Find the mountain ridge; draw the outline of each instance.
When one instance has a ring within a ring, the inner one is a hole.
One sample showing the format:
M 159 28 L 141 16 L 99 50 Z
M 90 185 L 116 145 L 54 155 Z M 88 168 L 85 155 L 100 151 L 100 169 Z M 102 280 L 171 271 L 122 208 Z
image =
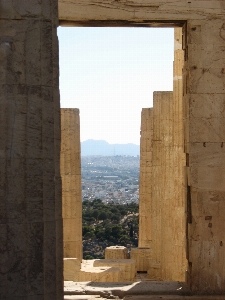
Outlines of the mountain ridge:
M 88 140 L 81 142 L 81 156 L 100 155 L 105 156 L 126 155 L 131 156 L 135 156 L 140 155 L 140 146 L 132 143 L 122 144 L 109 144 L 107 141 L 103 140 L 98 140 L 88 139 Z

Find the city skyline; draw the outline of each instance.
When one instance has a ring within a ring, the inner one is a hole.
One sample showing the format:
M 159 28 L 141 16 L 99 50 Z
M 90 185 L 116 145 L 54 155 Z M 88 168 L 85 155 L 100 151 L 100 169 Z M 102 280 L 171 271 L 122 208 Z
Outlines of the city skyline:
M 152 107 L 153 91 L 172 91 L 173 83 L 173 29 L 154 28 L 99 28 L 59 27 L 58 31 L 59 43 L 60 75 L 60 87 L 61 107 L 80 108 L 81 142 L 89 139 L 104 140 L 111 144 L 120 144 L 133 143 L 139 145 L 140 141 L 140 131 L 141 109 L 145 107 Z

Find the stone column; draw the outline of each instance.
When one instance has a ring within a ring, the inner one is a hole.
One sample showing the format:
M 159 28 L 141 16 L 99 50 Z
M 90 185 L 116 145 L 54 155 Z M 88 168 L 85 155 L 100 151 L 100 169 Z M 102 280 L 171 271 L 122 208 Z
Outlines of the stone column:
M 153 252 L 152 263 L 148 271 L 149 275 L 153 278 L 162 280 L 181 281 L 185 281 L 185 270 L 187 269 L 185 253 L 185 194 L 184 185 L 185 183 L 184 174 L 185 159 L 183 137 L 183 116 L 182 93 L 182 74 L 183 58 L 184 54 L 182 48 L 182 29 L 175 29 L 174 56 L 174 89 L 173 93 L 158 92 L 154 93 L 153 122 L 153 138 L 152 143 L 153 147 L 152 174 L 152 230 L 153 234 L 152 241 Z
M 152 199 L 151 201 L 152 193 L 151 195 L 152 187 L 152 146 L 153 124 L 153 108 L 143 108 L 141 115 L 141 126 L 140 149 L 140 169 L 139 202 L 139 229 L 138 248 L 132 248 L 131 250 L 130 257 L 136 261 L 136 265 L 137 271 L 147 271 L 150 265 L 152 252 L 151 245 L 152 239 L 151 234 L 152 224 L 151 219 Z
M 185 191 L 185 180 L 184 173 L 186 161 L 186 156 L 184 152 L 184 142 L 183 119 L 183 95 L 182 72 L 184 61 L 184 52 L 182 49 L 182 28 L 174 28 L 174 57 L 173 80 L 173 132 L 173 170 L 172 174 L 173 180 L 173 196 L 171 206 L 173 208 L 169 224 L 173 230 L 170 244 L 170 249 L 171 257 L 168 257 L 168 262 L 170 262 L 170 274 L 167 280 L 181 281 L 185 281 L 185 272 L 187 268 L 186 251 L 186 237 L 185 233 L 186 229 L 185 218 L 185 202 L 186 198 Z
M 187 268 L 185 253 L 185 192 L 184 187 L 185 183 L 184 176 L 185 156 L 184 152 L 183 131 L 183 116 L 182 93 L 182 71 L 184 54 L 182 48 L 182 29 L 180 28 L 175 29 L 174 44 L 174 76 L 172 102 L 167 102 L 168 107 L 166 110 L 167 120 L 161 120 L 162 125 L 165 124 L 162 130 L 160 139 L 163 144 L 163 153 L 162 162 L 164 166 L 164 174 L 162 174 L 164 179 L 161 213 L 161 270 L 162 280 L 179 281 L 185 281 L 185 271 Z M 163 101 L 162 104 L 162 109 L 166 107 Z M 165 115 L 161 112 L 161 116 Z
M 153 123 L 153 108 L 143 108 L 141 115 L 141 127 L 140 150 L 140 170 L 139 205 L 139 229 L 138 248 L 151 248 L 151 204 L 152 172 L 152 145 Z
M 0 291 L 1 299 L 39 299 L 63 299 L 62 244 L 61 185 L 59 162 L 60 148 L 60 123 L 58 73 L 58 42 L 56 33 L 57 21 L 57 1 L 53 0 L 39 1 L 0 1 L 0 106 L 0 134 L 1 138 L 0 147 L 0 232 L 1 239 L 0 248 L 1 259 L 0 274 Z
M 80 128 L 79 109 L 61 109 L 61 144 L 60 167 L 62 182 L 63 224 L 64 258 L 77 258 L 82 262 L 82 207 L 81 184 L 81 171 L 80 148 Z
M 128 257 L 128 249 L 126 247 L 122 246 L 110 246 L 105 248 L 105 259 L 127 259 Z
M 152 248 L 152 261 L 148 273 L 152 279 L 160 280 L 167 276 L 161 271 L 166 268 L 165 259 L 168 244 L 168 240 L 171 240 L 171 229 L 165 224 L 168 222 L 172 207 L 171 208 L 172 190 L 173 185 L 172 178 L 172 149 L 173 145 L 172 134 L 172 116 L 173 92 L 154 92 L 153 101 L 153 126 L 152 149 L 152 202 L 151 206 Z
M 159 239 L 161 243 L 159 246 L 161 247 L 161 272 L 162 280 L 173 280 L 172 275 L 172 269 L 174 260 L 177 259 L 173 255 L 173 247 L 176 242 L 174 235 L 177 229 L 174 223 L 173 216 L 173 209 L 177 199 L 174 198 L 174 185 L 173 162 L 173 96 L 173 92 L 161 92 L 156 96 L 161 98 L 161 110 L 159 114 L 160 132 L 160 137 L 159 135 L 160 142 L 156 141 L 159 145 L 160 149 L 161 165 L 161 177 L 159 181 L 158 188 L 161 189 L 160 194 L 158 194 L 162 198 L 157 200 L 161 202 L 161 231 L 160 236 L 161 240 Z
M 193 291 L 200 291 L 204 293 L 218 293 L 225 292 L 225 232 L 224 228 L 225 220 L 225 111 L 225 70 L 224 65 L 225 53 L 224 49 L 225 35 L 225 27 L 224 16 L 221 15 L 221 19 L 199 20 L 188 21 L 184 33 L 183 45 L 185 52 L 184 77 L 184 86 L 183 90 L 185 103 L 185 149 L 187 160 L 187 212 L 188 242 L 187 253 L 189 266 L 188 273 L 188 280 Z

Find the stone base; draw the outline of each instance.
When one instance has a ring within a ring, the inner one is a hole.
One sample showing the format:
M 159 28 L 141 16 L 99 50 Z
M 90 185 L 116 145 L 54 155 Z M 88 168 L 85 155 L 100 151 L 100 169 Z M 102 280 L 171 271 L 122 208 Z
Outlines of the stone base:
M 128 249 L 126 247 L 122 246 L 109 246 L 111 247 L 106 247 L 105 252 L 105 259 L 127 259 L 128 257 Z
M 94 267 L 94 264 L 93 266 L 95 260 L 83 260 L 82 263 L 81 269 L 79 273 L 79 280 L 77 281 L 83 281 L 102 282 L 120 282 L 121 280 L 121 268 L 115 267 Z
M 120 277 L 122 282 L 133 281 L 135 281 L 136 273 L 136 265 L 134 260 L 128 259 L 97 259 L 99 260 L 94 260 L 93 266 L 96 267 L 117 267 L 121 269 L 121 272 Z
M 64 280 L 67 281 L 81 282 L 82 281 L 107 282 L 128 282 L 135 281 L 136 273 L 136 265 L 134 260 L 129 259 L 118 259 L 106 260 L 102 259 L 92 260 L 83 260 L 81 264 L 79 260 L 75 258 L 71 259 L 72 258 L 64 258 Z
M 154 265 L 154 263 L 150 263 L 148 271 L 147 272 L 150 279 L 151 277 L 151 280 L 161 280 L 162 276 L 161 271 L 161 264 L 157 263 L 159 264 L 155 263 Z
M 79 259 L 75 258 L 64 258 L 64 280 L 67 281 L 77 281 L 79 277 L 78 278 L 81 267 L 81 263 Z
M 136 267 L 137 271 L 145 271 L 147 272 L 150 266 L 152 254 L 152 249 L 150 248 L 133 248 L 131 249 L 130 258 L 136 261 Z

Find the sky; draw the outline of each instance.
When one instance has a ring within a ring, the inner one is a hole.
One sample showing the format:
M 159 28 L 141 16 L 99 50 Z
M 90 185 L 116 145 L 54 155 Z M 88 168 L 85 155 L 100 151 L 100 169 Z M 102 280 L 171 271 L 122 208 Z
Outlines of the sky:
M 80 112 L 81 142 L 88 139 L 105 140 L 111 144 L 124 144 L 129 143 L 140 144 L 140 134 L 141 108 L 153 107 L 153 91 L 173 91 L 173 50 L 174 28 L 133 28 L 91 27 L 58 27 L 59 49 L 60 79 L 60 98 L 62 108 L 79 108 Z

